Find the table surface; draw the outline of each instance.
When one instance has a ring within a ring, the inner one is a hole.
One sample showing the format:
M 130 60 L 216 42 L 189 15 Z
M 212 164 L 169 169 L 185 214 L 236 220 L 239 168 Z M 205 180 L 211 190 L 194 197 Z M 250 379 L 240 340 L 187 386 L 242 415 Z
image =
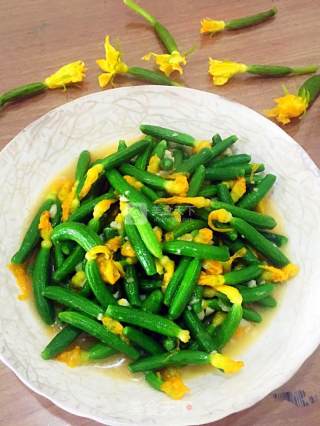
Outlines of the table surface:
M 98 91 L 96 58 L 103 57 L 103 39 L 109 33 L 113 41 L 119 43 L 127 64 L 147 66 L 139 59 L 148 51 L 161 52 L 161 47 L 152 30 L 138 17 L 123 6 L 120 0 L 96 0 L 92 2 L 84 0 L 56 0 L 52 2 L 47 0 L 9 1 L 1 0 L 0 5 L 0 14 L 3 18 L 0 27 L 0 73 L 2 77 L 1 91 L 26 83 L 43 79 L 63 64 L 79 59 L 84 60 L 88 67 L 87 79 L 81 88 L 71 88 L 65 92 L 56 90 L 8 107 L 0 113 L 1 127 L 0 150 L 27 125 L 53 108 L 78 97 Z M 207 73 L 207 61 L 209 56 L 220 59 L 228 59 L 246 63 L 267 63 L 301 65 L 317 63 L 319 59 L 315 44 L 320 38 L 320 3 L 313 0 L 280 0 L 274 3 L 266 0 L 229 0 L 224 2 L 217 0 L 144 0 L 144 4 L 172 31 L 184 50 L 195 47 L 195 51 L 190 58 L 183 77 L 186 86 L 213 92 L 246 105 L 260 112 L 272 105 L 272 99 L 281 95 L 283 83 L 294 92 L 304 80 L 303 76 L 288 78 L 270 79 L 242 76 L 236 78 L 223 87 L 214 89 Z M 314 426 L 319 424 L 320 408 L 319 370 L 320 354 L 319 348 L 290 381 L 251 408 L 214 423 L 215 426 L 270 425 L 302 425 Z M 27 389 L 8 368 L 0 364 L 0 425 L 28 426 L 99 425 L 95 422 L 71 415 L 56 407 L 51 402 Z M 276 18 L 255 28 L 220 34 L 213 38 L 199 35 L 199 21 L 205 17 L 228 19 L 243 16 L 269 8 L 275 4 L 280 12 Z M 284 128 L 306 150 L 319 166 L 320 160 L 320 150 L 319 137 L 320 131 L 319 108 L 319 99 L 303 118 Z M 121 77 L 116 79 L 116 86 L 136 85 L 140 83 Z

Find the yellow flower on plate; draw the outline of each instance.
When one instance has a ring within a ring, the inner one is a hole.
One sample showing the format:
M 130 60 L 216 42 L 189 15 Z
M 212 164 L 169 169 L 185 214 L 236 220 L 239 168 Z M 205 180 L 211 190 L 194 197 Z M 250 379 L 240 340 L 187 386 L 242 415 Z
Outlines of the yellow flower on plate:
M 143 60 L 148 61 L 154 58 L 157 65 L 162 72 L 168 77 L 175 71 L 178 71 L 182 76 L 183 70 L 182 66 L 187 64 L 186 56 L 175 50 L 171 54 L 167 53 L 168 54 L 158 54 L 151 52 L 142 57 Z
M 160 261 L 160 263 L 163 268 L 163 276 L 162 287 L 165 289 L 167 286 L 173 275 L 175 267 L 175 264 L 173 260 L 172 260 L 167 256 L 163 256 Z
M 222 263 L 223 267 L 223 271 L 226 273 L 231 271 L 231 268 L 233 263 L 236 259 L 241 258 L 245 256 L 247 252 L 247 248 L 243 247 L 238 250 L 231 256 L 230 257 L 228 261 Z
M 214 20 L 209 18 L 205 18 L 201 20 L 201 24 L 200 33 L 203 34 L 205 33 L 214 34 L 218 32 L 223 31 L 225 28 L 225 22 L 222 20 Z
M 213 233 L 211 229 L 205 228 L 203 228 L 199 230 L 197 235 L 194 237 L 193 241 L 199 243 L 210 245 L 214 244 L 213 243 Z
M 116 236 L 108 240 L 105 244 L 111 252 L 115 253 L 116 252 L 120 249 L 121 245 L 121 238 L 120 236 Z
M 106 199 L 97 203 L 94 208 L 93 213 L 93 218 L 98 220 L 99 219 L 103 216 L 104 213 L 109 210 L 110 206 L 117 200 L 113 199 L 109 199 L 111 200 Z
M 280 123 L 284 125 L 290 123 L 291 119 L 298 117 L 305 113 L 308 107 L 308 99 L 305 97 L 288 93 L 287 92 L 284 96 L 274 99 L 276 105 L 274 108 L 263 111 L 267 117 L 274 118 Z
M 210 212 L 208 216 L 208 224 L 210 228 L 217 232 L 228 232 L 233 229 L 231 228 L 219 228 L 214 225 L 214 221 L 217 221 L 224 224 L 230 222 L 232 218 L 232 214 L 226 210 L 224 209 L 218 209 Z
M 248 66 L 244 64 L 230 61 L 226 61 L 216 60 L 209 57 L 209 68 L 208 72 L 213 78 L 213 84 L 218 86 L 226 84 L 233 76 L 239 73 L 244 73 L 248 71 Z
M 125 257 L 129 257 L 134 258 L 136 255 L 136 253 L 133 248 L 130 242 L 129 241 L 125 241 L 122 246 L 121 249 L 121 255 Z
M 85 180 L 79 195 L 80 199 L 84 198 L 88 193 L 92 187 L 92 186 L 98 179 L 103 170 L 103 165 L 101 164 L 97 164 L 93 166 L 87 171 L 87 172 Z
M 222 274 L 223 272 L 223 263 L 216 260 L 211 260 L 207 259 L 202 262 L 202 266 L 205 270 L 207 274 L 216 275 Z
M 78 288 L 83 288 L 83 286 L 86 280 L 86 276 L 84 271 L 80 270 L 81 271 L 78 271 L 72 276 L 71 281 L 72 286 Z
M 278 268 L 270 265 L 262 265 L 261 267 L 264 271 L 262 276 L 265 280 L 269 281 L 278 282 L 283 282 L 288 280 L 294 277 L 298 274 L 299 270 L 298 266 L 291 263 L 290 263 L 282 268 Z
M 166 369 L 161 372 L 161 377 L 164 381 L 160 387 L 163 392 L 173 399 L 178 400 L 182 398 L 189 390 L 189 389 L 183 382 L 179 373 L 176 369 Z
M 100 59 L 96 60 L 97 64 L 103 72 L 103 73 L 99 75 L 98 79 L 100 87 L 102 88 L 106 87 L 109 83 L 113 81 L 115 75 L 125 73 L 128 71 L 128 66 L 122 61 L 121 57 L 121 53 L 112 46 L 110 42 L 110 37 L 106 35 L 104 44 L 105 50 L 105 59 Z
M 210 355 L 210 359 L 211 365 L 218 369 L 223 370 L 225 374 L 226 373 L 235 373 L 239 371 L 244 365 L 245 364 L 241 361 L 236 361 L 226 356 L 219 353 L 214 353 Z
M 120 263 L 115 261 L 112 259 L 108 259 L 103 256 L 99 255 L 97 259 L 97 262 L 100 274 L 103 281 L 111 285 L 114 285 L 120 278 L 123 274 L 123 271 Z
M 123 328 L 122 324 L 119 321 L 115 320 L 110 317 L 106 315 L 104 315 L 102 319 L 102 322 L 105 327 L 111 332 L 114 334 L 118 335 L 122 335 L 124 326 Z
M 246 182 L 245 177 L 239 177 L 237 179 L 232 187 L 231 193 L 230 194 L 233 201 L 235 204 L 246 192 Z
M 80 365 L 82 360 L 81 357 L 81 350 L 79 346 L 75 346 L 74 348 L 65 351 L 56 356 L 56 360 L 57 360 L 66 364 L 71 368 L 72 368 L 76 367 Z
M 161 160 L 157 155 L 152 155 L 150 159 L 147 167 L 147 171 L 151 173 L 156 174 L 159 172 L 160 168 L 160 164 Z
M 242 302 L 242 298 L 241 294 L 237 288 L 227 285 L 219 285 L 215 287 L 216 291 L 217 291 L 226 295 L 232 304 L 239 304 L 239 306 Z
M 80 61 L 75 61 L 77 62 L 70 63 L 60 68 L 56 72 L 45 79 L 44 82 L 49 89 L 64 88 L 68 85 L 82 82 L 84 80 L 85 76 L 86 67 L 84 62 Z
M 197 141 L 197 144 L 193 147 L 192 151 L 195 153 L 199 153 L 202 150 L 206 148 L 211 148 L 212 146 L 212 142 L 204 140 L 200 140 L 202 141 Z
M 173 180 L 168 180 L 167 181 L 165 185 L 165 188 L 167 192 L 171 194 L 183 196 L 186 195 L 189 188 L 188 180 L 187 177 L 181 174 L 176 173 L 175 175 L 168 176 L 168 179 L 172 179 L 173 177 Z
M 25 264 L 17 264 L 9 263 L 8 268 L 15 278 L 18 286 L 20 290 L 20 294 L 18 295 L 18 299 L 22 301 L 23 300 L 25 300 L 29 298 L 32 292 L 32 284 L 31 279 L 27 272 L 27 270 Z
M 46 241 L 50 241 L 52 232 L 53 230 L 50 220 L 50 212 L 46 210 L 46 211 L 43 212 L 40 217 L 38 228 L 40 231 L 41 238 Z
M 133 177 L 128 175 L 124 175 L 123 177 L 126 182 L 130 185 L 134 187 L 135 189 L 140 190 L 144 185 L 140 181 Z

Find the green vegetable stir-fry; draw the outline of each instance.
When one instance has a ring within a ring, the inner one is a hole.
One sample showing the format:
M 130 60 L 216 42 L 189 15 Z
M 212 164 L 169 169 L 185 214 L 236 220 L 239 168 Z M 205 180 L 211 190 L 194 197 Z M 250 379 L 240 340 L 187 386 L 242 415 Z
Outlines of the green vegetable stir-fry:
M 212 141 L 198 141 L 190 135 L 157 126 L 143 124 L 140 128 L 145 137 L 129 146 L 123 141 L 119 142 L 118 151 L 94 162 L 87 150 L 80 154 L 74 179 L 60 179 L 54 183 L 31 223 L 18 251 L 12 258 L 9 268 L 14 273 L 22 292 L 19 299 L 27 298 L 31 279 L 35 305 L 42 320 L 48 325 L 57 324 L 62 328 L 42 352 L 43 359 L 55 358 L 72 366 L 93 362 L 121 353 L 131 360 L 128 367 L 131 373 L 144 372 L 147 383 L 177 400 L 188 391 L 180 376 L 179 367 L 190 364 L 209 364 L 226 373 L 236 373 L 244 364 L 240 361 L 235 361 L 223 354 L 224 347 L 247 321 L 254 323 L 263 321 L 258 307 L 275 307 L 276 301 L 272 294 L 278 284 L 295 276 L 298 271 L 280 248 L 288 241 L 285 236 L 273 232 L 277 220 L 265 213 L 264 200 L 277 179 L 273 174 L 264 174 L 264 165 L 251 162 L 250 154 L 233 154 L 230 149 L 238 138 L 233 135 L 223 139 L 218 135 L 213 136 Z M 77 338 L 82 334 L 92 337 L 92 347 L 82 347 Z

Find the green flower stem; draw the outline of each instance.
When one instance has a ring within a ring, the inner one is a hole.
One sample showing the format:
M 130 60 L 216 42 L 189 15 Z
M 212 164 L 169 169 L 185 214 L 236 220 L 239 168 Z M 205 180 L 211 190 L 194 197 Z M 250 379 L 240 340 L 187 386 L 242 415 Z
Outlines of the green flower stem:
M 128 7 L 141 16 L 145 19 L 153 26 L 155 25 L 157 21 L 155 17 L 153 16 L 148 12 L 132 0 L 123 0 L 123 3 Z
M 137 79 L 149 82 L 153 84 L 163 85 L 174 86 L 181 86 L 180 84 L 172 80 L 167 77 L 162 73 L 154 71 L 140 67 L 129 67 L 127 71 L 127 74 Z
M 152 15 L 132 0 L 123 0 L 124 4 L 141 16 L 151 25 L 166 49 L 170 54 L 174 51 L 179 51 L 177 44 L 175 40 L 169 31 Z
M 303 83 L 299 89 L 298 94 L 298 95 L 303 97 L 307 99 L 308 101 L 308 108 L 312 104 L 319 95 L 320 93 L 320 75 L 316 75 L 309 78 Z
M 154 26 L 154 29 L 159 38 L 170 55 L 173 51 L 179 51 L 177 44 L 175 40 L 169 31 L 161 23 L 157 22 Z
M 309 74 L 317 72 L 317 71 L 319 67 L 318 65 L 308 65 L 310 66 L 296 67 L 292 67 L 292 74 L 297 75 Z
M 16 101 L 30 96 L 33 96 L 42 92 L 47 89 L 47 86 L 42 82 L 37 82 L 35 83 L 34 83 L 23 85 L 8 91 L 0 95 L 0 107 L 1 107 L 10 102 Z
M 265 21 L 271 18 L 276 15 L 277 11 L 276 7 L 273 7 L 272 9 L 253 15 L 237 19 L 234 19 L 226 22 L 226 24 L 225 28 L 228 30 L 235 30 L 251 26 L 256 25 Z
M 293 67 L 274 65 L 248 65 L 247 72 L 252 74 L 259 75 L 278 77 L 289 75 L 299 75 L 311 73 L 317 72 L 318 66 L 313 65 L 301 67 Z

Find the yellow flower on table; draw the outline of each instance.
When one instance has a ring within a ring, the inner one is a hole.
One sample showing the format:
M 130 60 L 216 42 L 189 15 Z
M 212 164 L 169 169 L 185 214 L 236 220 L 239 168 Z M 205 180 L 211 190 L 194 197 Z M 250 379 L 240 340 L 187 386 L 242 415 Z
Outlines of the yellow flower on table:
M 213 77 L 213 81 L 214 85 L 223 85 L 227 83 L 235 74 L 247 72 L 248 66 L 244 64 L 230 61 L 226 61 L 216 60 L 209 57 L 209 68 L 208 73 Z
M 103 72 L 103 73 L 98 76 L 99 85 L 102 88 L 106 87 L 110 82 L 112 82 L 115 75 L 125 73 L 128 71 L 128 66 L 122 61 L 121 57 L 121 53 L 112 46 L 110 42 L 110 37 L 106 35 L 104 44 L 105 50 L 105 59 L 100 59 L 96 60 L 97 64 Z
M 216 33 L 224 30 L 226 25 L 224 21 L 222 20 L 215 20 L 208 18 L 206 18 L 201 20 L 201 24 L 200 33 L 203 34 L 205 33 L 214 34 Z
M 177 71 L 182 75 L 183 74 L 183 70 L 182 66 L 187 64 L 186 56 L 177 51 L 173 51 L 171 54 L 167 53 L 168 54 L 158 54 L 151 52 L 145 55 L 142 59 L 148 61 L 154 58 L 157 65 L 162 72 L 168 77 L 172 72 Z
M 280 123 L 284 125 L 290 123 L 291 119 L 298 117 L 305 113 L 308 107 L 308 99 L 305 97 L 288 93 L 287 92 L 284 96 L 274 99 L 276 105 L 274 108 L 266 110 L 265 113 L 267 117 L 274 118 Z
M 59 69 L 53 74 L 48 77 L 44 80 L 44 83 L 49 89 L 64 88 L 68 85 L 82 82 L 85 77 L 85 73 L 86 69 L 83 61 L 75 61 L 77 62 L 70 63 L 65 65 Z

